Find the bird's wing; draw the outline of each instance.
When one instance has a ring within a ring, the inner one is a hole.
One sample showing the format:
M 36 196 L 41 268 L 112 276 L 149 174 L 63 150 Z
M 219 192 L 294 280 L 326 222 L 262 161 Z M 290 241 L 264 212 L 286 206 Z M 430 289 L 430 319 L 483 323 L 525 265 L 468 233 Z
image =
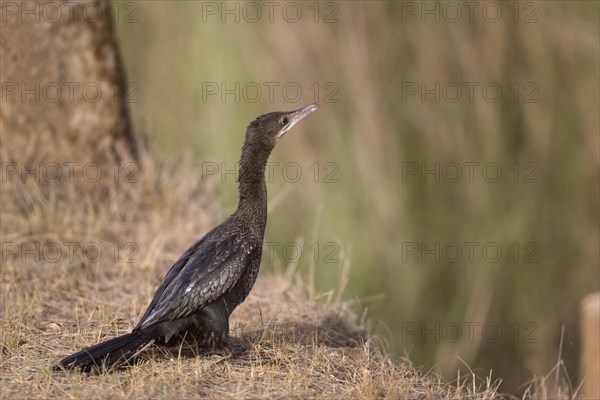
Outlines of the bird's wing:
M 188 316 L 227 292 L 238 280 L 242 274 L 245 264 L 245 260 L 255 247 L 254 242 L 241 235 L 232 233 L 224 235 L 211 232 L 188 249 L 172 267 L 159 287 L 151 303 L 135 329 L 141 329 L 160 322 L 169 321 Z

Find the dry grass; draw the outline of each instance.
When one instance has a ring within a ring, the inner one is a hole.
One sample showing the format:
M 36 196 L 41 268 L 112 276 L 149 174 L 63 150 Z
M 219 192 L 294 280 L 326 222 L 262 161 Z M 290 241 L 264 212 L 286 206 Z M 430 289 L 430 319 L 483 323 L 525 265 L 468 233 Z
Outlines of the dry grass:
M 196 357 L 193 348 L 150 349 L 143 354 L 138 364 L 123 371 L 93 376 L 76 373 L 53 373 L 49 367 L 58 359 L 81 348 L 130 329 L 144 310 L 159 280 L 184 247 L 224 217 L 213 196 L 213 182 L 204 183 L 190 162 L 161 163 L 145 152 L 135 177 L 137 182 L 115 181 L 109 173 L 94 184 L 78 178 L 53 183 L 43 178 L 11 179 L 3 183 L 1 204 L 2 242 L 0 349 L 0 398 L 263 398 L 469 398 L 484 399 L 495 398 L 498 382 L 470 377 L 452 385 L 411 366 L 409 362 L 392 360 L 377 344 L 341 299 L 341 291 L 327 296 L 308 296 L 313 290 L 304 286 L 291 266 L 284 276 L 261 275 L 249 298 L 234 313 L 231 323 L 232 357 Z M 91 244 L 103 250 L 100 257 L 76 249 Z M 31 164 L 37 160 L 33 152 L 17 162 Z M 138 249 L 133 260 L 124 260 L 132 249 Z M 4 148 L 3 161 L 10 162 L 11 153 Z M 62 253 L 58 258 L 49 251 L 57 246 Z
M 259 397 L 300 398 L 494 398 L 494 389 L 482 391 L 477 387 L 465 386 L 456 388 L 426 376 L 407 363 L 393 362 L 365 338 L 363 333 L 346 322 L 330 307 L 319 306 L 296 294 L 284 280 L 271 277 L 262 277 L 250 298 L 237 310 L 233 319 L 232 340 L 233 353 L 231 357 L 195 357 L 193 348 L 154 349 L 145 353 L 139 364 L 124 371 L 96 376 L 87 376 L 76 373 L 51 373 L 47 367 L 61 356 L 99 340 L 101 331 L 113 336 L 119 323 L 131 324 L 135 320 L 106 320 L 107 307 L 101 307 L 101 312 L 88 315 L 73 330 L 65 329 L 65 321 L 40 320 L 33 315 L 30 299 L 8 299 L 15 311 L 2 322 L 3 359 L 1 368 L 3 380 L 2 398 L 86 398 L 99 397 L 122 398 L 183 398 L 198 397 L 221 398 L 255 398 Z

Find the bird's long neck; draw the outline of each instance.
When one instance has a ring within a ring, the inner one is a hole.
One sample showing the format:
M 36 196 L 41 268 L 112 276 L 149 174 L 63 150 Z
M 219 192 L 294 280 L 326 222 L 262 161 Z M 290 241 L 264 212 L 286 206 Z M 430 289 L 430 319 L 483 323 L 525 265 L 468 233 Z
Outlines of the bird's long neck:
M 238 211 L 259 222 L 266 223 L 267 200 L 267 193 L 265 177 L 265 169 L 271 150 L 263 147 L 245 143 L 243 148 L 240 162 L 239 177 L 239 193 L 240 195 L 238 207 Z

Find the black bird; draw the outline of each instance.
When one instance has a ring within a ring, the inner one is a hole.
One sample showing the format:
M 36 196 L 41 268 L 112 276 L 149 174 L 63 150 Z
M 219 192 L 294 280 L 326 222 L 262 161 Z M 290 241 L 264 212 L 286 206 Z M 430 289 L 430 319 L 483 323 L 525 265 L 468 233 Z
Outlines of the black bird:
M 78 352 L 60 361 L 54 369 L 80 369 L 86 371 L 98 371 L 114 369 L 130 362 L 141 349 L 151 343 L 166 344 L 175 338 L 181 338 L 187 335 L 194 337 L 207 353 L 228 354 L 229 315 L 248 295 L 257 277 L 260 265 L 267 214 L 267 194 L 265 178 L 265 167 L 269 156 L 279 139 L 299 121 L 318 108 L 315 103 L 290 112 L 274 112 L 257 117 L 247 128 L 239 167 L 239 201 L 237 209 L 228 219 L 208 233 L 185 251 L 165 276 L 148 308 L 132 332 L 101 343 Z

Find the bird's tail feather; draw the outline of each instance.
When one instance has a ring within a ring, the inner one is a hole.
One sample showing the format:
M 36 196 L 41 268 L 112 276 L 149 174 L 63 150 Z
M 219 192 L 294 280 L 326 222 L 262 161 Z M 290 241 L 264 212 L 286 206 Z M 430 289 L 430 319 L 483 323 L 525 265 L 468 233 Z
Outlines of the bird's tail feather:
M 106 371 L 117 368 L 127 363 L 133 359 L 136 354 L 152 341 L 152 339 L 145 337 L 138 332 L 133 332 L 128 334 L 111 339 L 80 351 L 70 356 L 65 358 L 55 365 L 53 369 L 80 369 L 84 371 L 90 371 L 94 369 L 101 371 Z

